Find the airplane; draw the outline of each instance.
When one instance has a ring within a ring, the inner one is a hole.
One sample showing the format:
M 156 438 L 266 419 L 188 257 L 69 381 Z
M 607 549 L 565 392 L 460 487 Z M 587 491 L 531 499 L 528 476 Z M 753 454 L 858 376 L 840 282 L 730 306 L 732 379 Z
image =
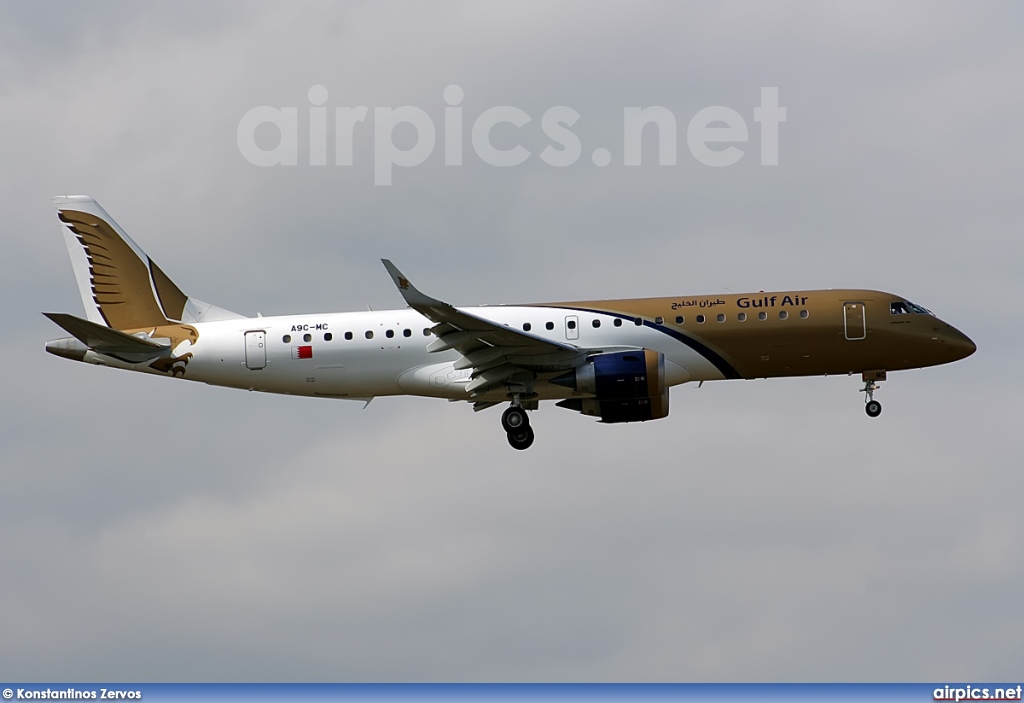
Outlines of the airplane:
M 900 296 L 875 290 L 833 289 L 469 307 L 457 307 L 421 292 L 389 259 L 381 261 L 408 307 L 396 310 L 247 317 L 187 296 L 90 196 L 58 196 L 53 199 L 86 311 L 85 319 L 64 313 L 42 313 L 72 336 L 46 342 L 47 352 L 72 360 L 251 391 L 364 401 L 380 396 L 412 395 L 471 402 L 476 411 L 508 403 L 500 420 L 510 445 L 520 451 L 532 446 L 535 436 L 528 415 L 543 400 L 607 423 L 640 422 L 664 418 L 669 414 L 669 389 L 680 384 L 713 380 L 861 374 L 867 416 L 879 417 L 882 405 L 873 396 L 888 372 L 950 363 L 973 354 L 977 346 L 965 335 L 924 308 Z

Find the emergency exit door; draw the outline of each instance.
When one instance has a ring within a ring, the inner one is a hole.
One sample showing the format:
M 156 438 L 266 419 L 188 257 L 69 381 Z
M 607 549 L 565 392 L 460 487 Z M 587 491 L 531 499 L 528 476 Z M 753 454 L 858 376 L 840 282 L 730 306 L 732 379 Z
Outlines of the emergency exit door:
M 565 317 L 565 335 L 567 340 L 579 340 L 579 323 L 578 316 L 574 315 L 569 315 Z
M 246 367 L 251 370 L 256 370 L 263 369 L 266 365 L 266 356 L 265 331 L 250 331 L 245 333 L 245 351 Z

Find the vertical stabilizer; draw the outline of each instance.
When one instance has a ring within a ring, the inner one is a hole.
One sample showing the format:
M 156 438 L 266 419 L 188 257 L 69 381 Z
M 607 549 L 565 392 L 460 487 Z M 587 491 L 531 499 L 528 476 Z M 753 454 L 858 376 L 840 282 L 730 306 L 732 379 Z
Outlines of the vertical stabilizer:
M 62 227 L 88 320 L 117 329 L 153 328 L 176 323 L 191 323 L 207 320 L 237 318 L 241 316 L 188 297 L 173 282 L 117 224 L 92 197 L 84 196 L 55 196 L 54 201 Z

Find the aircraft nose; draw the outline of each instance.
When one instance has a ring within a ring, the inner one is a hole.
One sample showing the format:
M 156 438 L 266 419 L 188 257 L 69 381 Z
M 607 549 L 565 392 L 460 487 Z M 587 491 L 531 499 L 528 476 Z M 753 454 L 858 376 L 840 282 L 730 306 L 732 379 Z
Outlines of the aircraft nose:
M 950 348 L 954 353 L 957 359 L 965 358 L 973 354 L 977 349 L 976 344 L 967 336 L 958 330 L 950 326 L 946 337 L 946 341 Z

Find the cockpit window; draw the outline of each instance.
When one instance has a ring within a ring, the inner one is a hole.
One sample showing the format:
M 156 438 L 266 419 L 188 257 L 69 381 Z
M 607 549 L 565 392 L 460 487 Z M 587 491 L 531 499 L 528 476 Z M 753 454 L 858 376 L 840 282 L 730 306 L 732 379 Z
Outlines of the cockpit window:
M 890 303 L 890 311 L 892 315 L 898 315 L 914 313 L 917 314 L 933 314 L 929 310 L 913 303 L 908 301 L 899 301 Z

